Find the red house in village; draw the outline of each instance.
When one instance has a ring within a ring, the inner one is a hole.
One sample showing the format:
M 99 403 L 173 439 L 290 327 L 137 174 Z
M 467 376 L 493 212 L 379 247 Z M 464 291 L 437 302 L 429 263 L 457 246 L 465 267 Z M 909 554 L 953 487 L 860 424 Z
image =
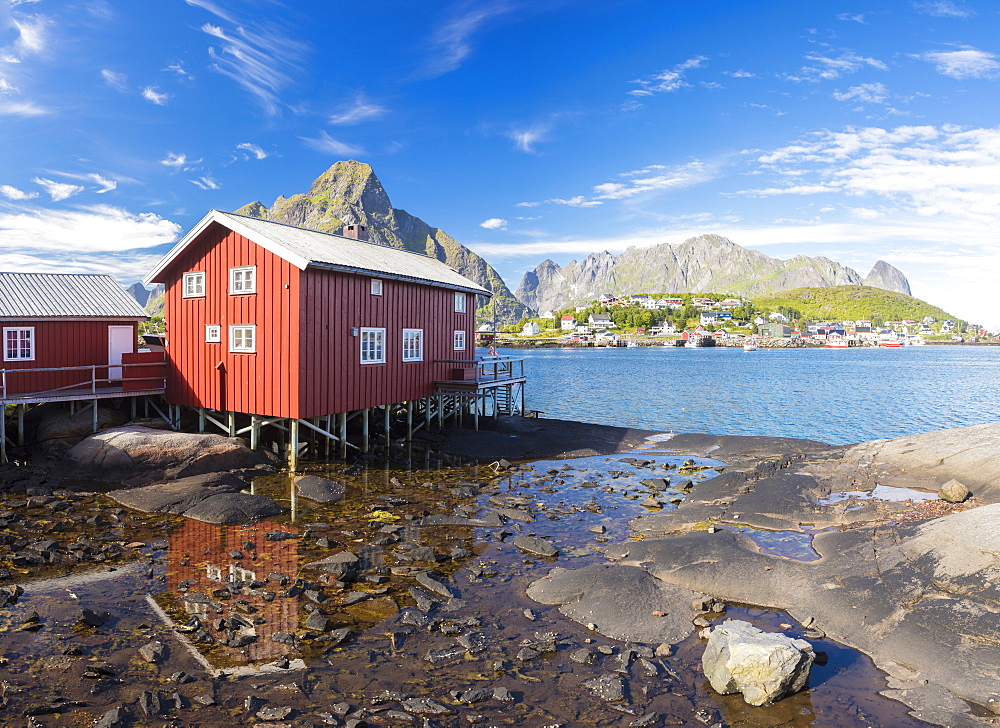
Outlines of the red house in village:
M 169 404 L 250 415 L 255 424 L 263 418 L 287 418 L 292 428 L 301 423 L 330 435 L 330 416 L 350 413 L 363 412 L 367 424 L 368 409 L 415 401 L 429 405 L 438 381 L 464 377 L 456 372 L 457 361 L 472 361 L 476 296 L 491 293 L 434 258 L 369 242 L 363 226 L 348 226 L 341 236 L 214 210 L 184 236 L 144 279 L 144 283 L 164 283 Z M 327 418 L 325 428 L 317 418 Z
M 118 385 L 117 394 L 121 394 L 122 362 L 137 350 L 138 321 L 148 319 L 147 313 L 110 275 L 19 273 L 0 273 L 0 319 L 2 326 L 3 364 L 0 382 L 0 401 L 7 403 L 37 402 L 64 399 L 80 399 L 80 390 L 106 395 Z M 162 389 L 162 378 L 155 387 Z

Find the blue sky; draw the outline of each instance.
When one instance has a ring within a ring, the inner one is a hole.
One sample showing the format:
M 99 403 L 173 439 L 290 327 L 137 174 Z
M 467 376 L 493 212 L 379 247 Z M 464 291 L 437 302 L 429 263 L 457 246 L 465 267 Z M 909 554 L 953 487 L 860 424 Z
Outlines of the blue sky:
M 1000 277 L 997 226 L 1000 204 L 1000 7 L 991 0 L 893 0 L 861 2 L 622 0 L 601 4 L 575 0 L 400 1 L 365 3 L 262 0 L 8 0 L 0 18 L 0 270 L 110 271 L 125 283 L 139 279 L 174 240 L 212 208 L 233 210 L 248 202 L 298 193 L 337 159 L 356 159 L 371 163 L 396 205 L 441 228 L 494 263 L 513 289 L 523 273 L 548 257 L 560 263 L 592 253 L 715 233 L 773 256 L 824 255 L 865 273 L 881 257 L 905 272 L 916 295 L 969 319 L 1000 330 L 1000 310 L 993 295 Z

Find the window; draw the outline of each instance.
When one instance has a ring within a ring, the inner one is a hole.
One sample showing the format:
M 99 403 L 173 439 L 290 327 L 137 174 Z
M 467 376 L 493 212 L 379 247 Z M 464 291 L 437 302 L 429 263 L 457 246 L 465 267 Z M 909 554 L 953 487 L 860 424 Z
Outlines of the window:
M 404 362 L 413 361 L 423 361 L 423 329 L 403 329 L 403 354 L 402 359 Z
M 235 267 L 230 269 L 230 294 L 246 294 L 255 292 L 255 278 L 256 266 L 244 266 L 242 267 Z
M 205 330 L 205 342 L 210 343 L 216 342 L 221 342 L 221 325 L 206 325 Z
M 183 276 L 183 297 L 187 298 L 200 297 L 205 297 L 205 271 L 186 273 Z
M 370 282 L 372 287 L 370 289 L 371 295 L 375 295 L 379 296 L 382 295 L 383 281 L 380 279 L 373 278 Z
M 461 292 L 455 292 L 455 306 L 454 308 L 455 312 L 459 312 L 464 313 L 466 310 L 466 294 Z
M 239 353 L 255 353 L 255 325 L 235 325 L 230 327 L 230 352 Z
M 34 327 L 24 327 L 20 328 L 3 328 L 4 348 L 4 361 L 31 361 L 35 360 L 34 339 Z
M 362 328 L 360 332 L 361 338 L 361 364 L 385 363 L 385 328 Z
M 454 330 L 453 349 L 457 351 L 466 349 L 466 332 L 463 330 Z

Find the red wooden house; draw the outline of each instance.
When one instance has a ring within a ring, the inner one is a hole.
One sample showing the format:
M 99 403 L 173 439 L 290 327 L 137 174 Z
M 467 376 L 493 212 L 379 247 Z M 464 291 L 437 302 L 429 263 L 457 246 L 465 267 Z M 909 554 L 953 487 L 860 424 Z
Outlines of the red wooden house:
M 476 296 L 491 293 L 434 258 L 368 242 L 363 226 L 348 226 L 340 236 L 213 210 L 177 243 L 143 281 L 165 284 L 166 349 L 168 361 L 167 401 L 174 405 L 302 422 L 330 416 L 381 407 L 434 397 L 436 381 L 453 379 L 456 360 L 472 360 Z
M 80 399 L 80 392 L 113 389 L 122 380 L 122 361 L 137 350 L 137 321 L 148 319 L 147 313 L 110 275 L 15 273 L 0 273 L 0 315 L 3 355 L 0 402 L 37 402 L 58 399 Z M 162 388 L 162 379 L 156 386 Z

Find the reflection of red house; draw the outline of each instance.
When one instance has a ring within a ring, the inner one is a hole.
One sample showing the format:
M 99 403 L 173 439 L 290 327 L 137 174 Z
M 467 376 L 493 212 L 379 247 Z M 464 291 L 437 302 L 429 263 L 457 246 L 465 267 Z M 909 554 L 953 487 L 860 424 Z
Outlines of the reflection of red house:
M 241 648 L 221 647 L 228 660 L 251 662 L 275 659 L 287 651 L 288 646 L 272 641 L 271 636 L 277 632 L 296 633 L 298 626 L 298 597 L 276 597 L 270 601 L 246 591 L 227 600 L 214 599 L 211 593 L 231 581 L 266 580 L 269 573 L 286 574 L 292 582 L 298 577 L 298 539 L 275 541 L 264 539 L 264 534 L 276 530 L 298 533 L 294 527 L 268 522 L 230 526 L 219 526 L 188 520 L 169 536 L 167 559 L 167 587 L 178 601 L 185 596 L 199 593 L 222 605 L 222 613 L 211 610 L 199 614 L 200 606 L 190 602 L 189 611 L 198 614 L 206 630 L 219 641 L 228 639 L 223 630 L 213 630 L 211 621 L 218 618 L 228 620 L 232 615 L 247 618 L 261 617 L 264 622 L 237 631 L 243 634 L 253 634 L 257 640 Z M 267 591 L 280 593 L 284 588 L 272 580 L 264 586 Z M 253 612 L 237 607 L 237 600 L 248 602 Z M 231 556 L 234 551 L 241 552 L 242 558 Z M 186 582 L 187 590 L 179 591 L 180 585 Z M 243 548 L 246 543 L 252 543 L 256 548 Z

